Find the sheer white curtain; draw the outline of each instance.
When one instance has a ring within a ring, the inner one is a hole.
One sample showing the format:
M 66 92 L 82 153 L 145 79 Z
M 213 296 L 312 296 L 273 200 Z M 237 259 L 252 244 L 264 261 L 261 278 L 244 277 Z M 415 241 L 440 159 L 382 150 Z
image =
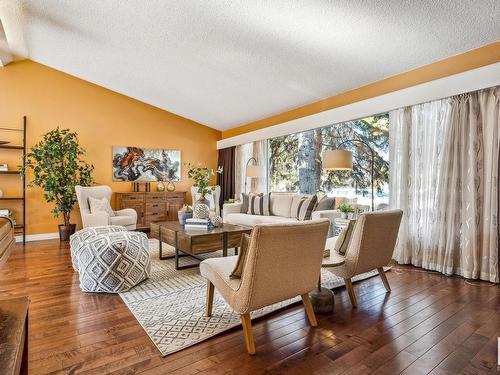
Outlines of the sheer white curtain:
M 245 175 L 246 163 L 253 156 L 257 161 L 258 165 L 262 165 L 265 166 L 267 172 L 267 140 L 253 142 L 236 146 L 235 155 L 235 162 L 236 166 L 235 171 L 235 194 L 238 199 L 245 190 Z M 267 178 L 253 178 L 247 180 L 247 192 L 260 193 L 267 193 Z
M 402 208 L 404 213 L 394 259 L 400 263 L 411 264 L 447 274 L 457 274 L 470 278 L 498 282 L 498 188 L 500 105 L 500 87 L 396 110 L 390 113 L 390 205 L 394 208 Z

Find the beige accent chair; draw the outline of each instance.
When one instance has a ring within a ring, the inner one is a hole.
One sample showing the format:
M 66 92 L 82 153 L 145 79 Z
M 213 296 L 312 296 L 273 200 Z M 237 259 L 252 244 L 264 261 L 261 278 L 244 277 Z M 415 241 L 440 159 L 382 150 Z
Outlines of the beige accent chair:
M 200 263 L 200 273 L 208 280 L 206 316 L 211 316 L 215 286 L 224 299 L 240 317 L 243 327 L 247 350 L 249 354 L 255 354 L 255 349 L 251 327 L 250 312 L 265 306 L 286 300 L 301 295 L 309 322 L 314 327 L 317 323 L 308 293 L 316 287 L 319 277 L 325 243 L 329 227 L 329 221 L 325 219 L 296 223 L 257 225 L 253 228 L 242 273 L 241 279 L 233 279 L 229 277 L 237 261 L 237 256 L 207 259 Z
M 403 212 L 400 210 L 390 210 L 386 211 L 370 212 L 361 214 L 356 222 L 346 253 L 344 264 L 340 266 L 329 268 L 329 271 L 339 277 L 343 278 L 353 307 L 357 307 L 357 303 L 351 278 L 355 276 L 372 270 L 377 269 L 387 291 L 391 291 L 389 284 L 384 271 L 383 267 L 388 265 L 391 260 L 396 243 L 400 224 Z M 328 240 L 326 247 L 333 250 L 336 237 Z
M 207 194 L 206 198 L 209 202 L 209 206 L 210 210 L 214 211 L 216 214 L 220 216 L 220 203 L 219 203 L 221 192 L 221 187 L 217 185 L 216 186 L 212 186 L 215 188 L 212 194 Z M 198 196 L 200 196 L 197 191 L 198 191 L 197 187 L 192 186 L 191 189 L 192 203 L 194 208 L 195 201 L 200 197 Z
M 111 225 L 116 225 L 123 226 L 128 230 L 135 230 L 137 222 L 137 213 L 134 209 L 128 208 L 116 211 L 114 211 L 115 216 L 111 216 L 106 212 L 102 211 L 91 213 L 88 199 L 91 197 L 99 199 L 105 198 L 110 201 L 112 193 L 112 189 L 108 186 L 103 185 L 99 186 L 86 187 L 82 186 L 75 186 L 75 190 L 80 210 L 82 220 L 83 228 Z

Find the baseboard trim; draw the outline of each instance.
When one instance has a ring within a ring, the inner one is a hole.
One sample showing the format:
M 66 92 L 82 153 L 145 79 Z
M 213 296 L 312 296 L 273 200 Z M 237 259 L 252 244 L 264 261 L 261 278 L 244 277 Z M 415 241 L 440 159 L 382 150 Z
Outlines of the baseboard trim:
M 38 241 L 45 240 L 58 239 L 59 237 L 59 233 L 57 232 L 53 232 L 55 233 L 44 233 L 38 234 L 26 235 L 26 242 Z M 16 243 L 22 242 L 22 236 L 15 236 Z

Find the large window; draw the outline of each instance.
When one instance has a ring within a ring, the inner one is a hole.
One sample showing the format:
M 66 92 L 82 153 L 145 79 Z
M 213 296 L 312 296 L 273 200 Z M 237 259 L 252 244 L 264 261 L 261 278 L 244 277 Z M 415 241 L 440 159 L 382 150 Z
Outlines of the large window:
M 358 203 L 370 205 L 371 188 L 370 183 L 370 164 L 371 158 L 369 150 L 362 144 L 358 142 L 346 143 L 342 148 L 351 150 L 353 154 L 353 171 L 323 171 L 321 155 L 324 150 L 335 148 L 341 143 L 348 139 L 356 139 L 364 141 L 371 145 L 375 152 L 375 206 L 388 203 L 388 187 L 389 165 L 388 159 L 389 127 L 389 117 L 387 113 L 358 120 L 351 121 L 322 128 L 270 139 L 268 144 L 269 166 L 269 183 L 270 191 L 295 191 L 303 193 L 313 193 L 322 191 L 330 195 L 358 198 Z

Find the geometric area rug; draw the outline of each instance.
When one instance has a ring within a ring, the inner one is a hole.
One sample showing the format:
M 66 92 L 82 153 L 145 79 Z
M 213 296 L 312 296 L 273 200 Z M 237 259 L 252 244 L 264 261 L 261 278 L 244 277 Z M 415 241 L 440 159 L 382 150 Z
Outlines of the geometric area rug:
M 213 313 L 211 317 L 205 317 L 206 287 L 206 281 L 199 273 L 199 267 L 175 271 L 174 259 L 164 260 L 158 260 L 158 241 L 150 238 L 150 255 L 152 263 L 150 278 L 128 291 L 120 293 L 120 296 L 163 356 L 176 352 L 201 342 L 239 325 L 240 319 L 216 291 L 214 296 Z M 271 313 L 299 301 L 299 297 L 261 308 L 251 313 L 252 319 Z M 344 285 L 344 280 L 322 268 L 322 286 L 332 289 Z M 366 279 L 378 274 L 377 270 L 354 277 L 353 281 Z M 180 259 L 181 266 L 198 261 L 188 257 L 184 257 Z M 173 249 L 164 243 L 163 248 L 164 254 L 173 253 Z M 221 252 L 207 253 L 205 257 L 222 256 Z M 233 254 L 229 249 L 229 255 Z

